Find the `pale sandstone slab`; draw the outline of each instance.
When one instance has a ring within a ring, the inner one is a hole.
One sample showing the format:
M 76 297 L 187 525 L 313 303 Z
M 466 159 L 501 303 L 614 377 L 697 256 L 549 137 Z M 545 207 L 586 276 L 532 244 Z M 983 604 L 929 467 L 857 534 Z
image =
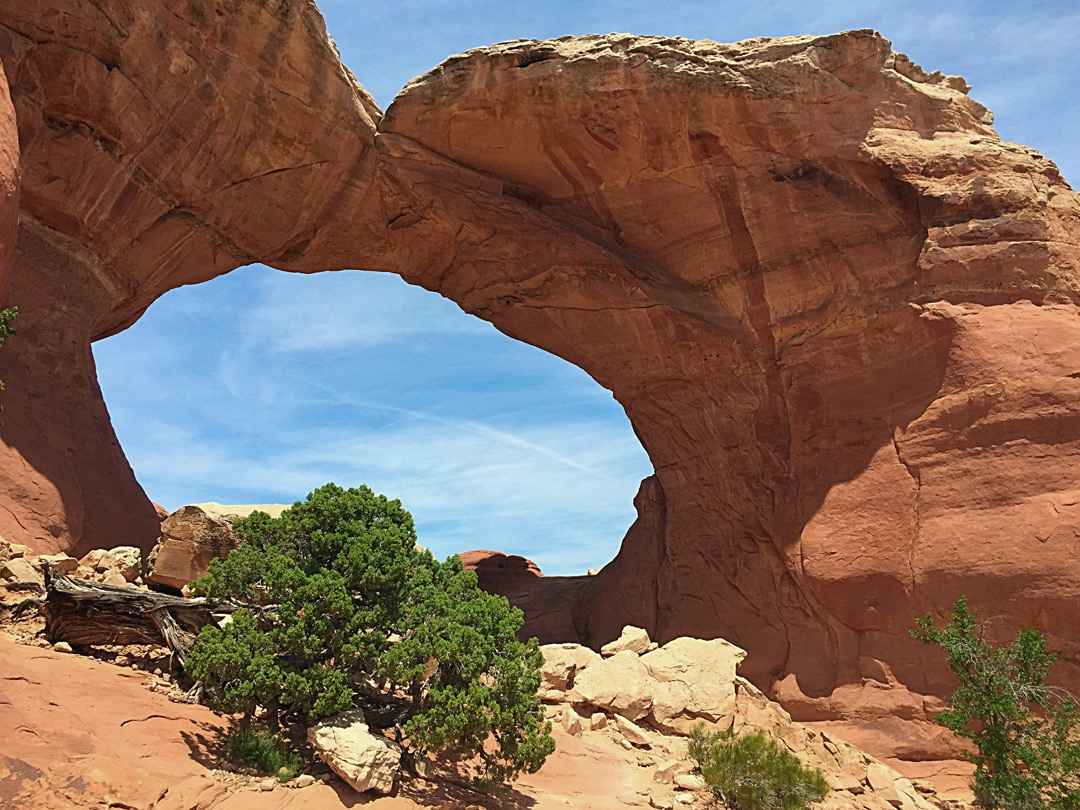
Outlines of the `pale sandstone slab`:
M 352 787 L 362 793 L 370 790 L 384 795 L 392 791 L 398 772 L 401 756 L 401 749 L 390 740 L 377 734 L 371 733 L 360 710 L 351 710 L 327 719 L 311 727 L 308 731 L 308 739 L 320 757 L 328 765 Z
M 623 651 L 629 651 L 640 655 L 648 651 L 652 643 L 647 632 L 641 628 L 628 625 L 623 628 L 618 638 L 602 647 L 600 652 L 602 656 L 609 657 Z
M 149 581 L 176 588 L 181 588 L 207 574 L 208 565 L 213 559 L 226 557 L 230 551 L 239 546 L 241 541 L 232 528 L 230 519 L 208 513 L 199 506 L 190 505 L 173 512 L 161 525 L 161 537 L 148 559 Z
M 645 717 L 652 705 L 652 691 L 654 684 L 638 655 L 629 651 L 623 651 L 611 657 L 592 663 L 576 676 L 571 694 L 573 698 L 633 721 Z

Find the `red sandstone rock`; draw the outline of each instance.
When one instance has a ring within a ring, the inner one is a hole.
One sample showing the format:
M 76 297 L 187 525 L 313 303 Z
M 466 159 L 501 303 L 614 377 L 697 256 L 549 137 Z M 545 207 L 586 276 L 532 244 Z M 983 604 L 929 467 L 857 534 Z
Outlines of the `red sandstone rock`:
M 12 106 L 7 81 L 2 62 L 0 62 L 0 309 L 7 305 L 7 292 L 13 273 L 13 263 L 19 215 L 19 148 L 17 127 L 14 110 Z
M 623 403 L 658 472 L 639 495 L 639 519 L 613 564 L 580 584 L 576 601 L 545 600 L 544 591 L 565 586 L 554 578 L 532 582 L 526 598 L 534 604 L 562 603 L 561 641 L 573 633 L 597 647 L 634 622 L 660 641 L 682 634 L 728 638 L 750 651 L 744 674 L 767 690 L 783 682 L 805 717 L 930 719 L 922 705 L 911 715 L 905 691 L 942 694 L 950 685 L 938 654 L 906 637 L 915 614 L 945 608 L 959 593 L 975 594 L 984 613 L 1007 616 L 1002 633 L 1024 626 L 1051 627 L 1068 663 L 1058 677 L 1074 681 L 1080 656 L 1075 563 L 1067 561 L 1079 517 L 1071 511 L 1080 439 L 1076 310 L 1078 199 L 1044 157 L 996 139 L 987 112 L 947 81 L 920 80 L 873 34 L 857 32 L 835 37 L 758 41 L 732 46 L 630 37 L 508 44 L 457 57 L 406 87 L 380 124 L 380 161 L 400 207 L 426 214 L 398 236 L 404 277 L 437 289 L 508 333 L 581 365 Z M 898 685 L 864 686 L 859 660 L 887 661 Z
M 215 558 L 224 558 L 242 542 L 232 528 L 231 521 L 208 513 L 198 506 L 188 504 L 171 514 L 161 525 L 161 537 L 148 558 L 148 581 L 179 589 L 208 574 L 208 565 Z
M 206 771 L 196 760 L 221 724 L 207 708 L 170 703 L 164 696 L 149 692 L 142 687 L 143 675 L 80 657 L 19 645 L 0 633 L 0 736 L 4 741 L 0 758 L 0 776 L 5 792 L 0 794 L 10 807 L 49 810 L 90 805 L 108 796 L 133 807 L 150 807 L 172 783 Z
M 0 58 L 8 72 L 22 147 L 22 219 L 10 296 L 24 314 L 5 354 L 6 410 L 0 437 L 0 534 L 46 552 L 153 543 L 158 521 L 116 444 L 94 376 L 89 342 L 126 326 L 159 294 L 257 260 L 294 271 L 356 267 L 389 270 L 448 297 L 507 333 L 577 363 L 622 403 L 657 470 L 638 494 L 639 517 L 616 559 L 594 578 L 519 580 L 514 594 L 545 641 L 579 638 L 597 647 L 634 623 L 661 643 L 680 635 L 727 638 L 750 652 L 743 674 L 767 691 L 784 694 L 798 717 L 871 724 L 889 716 L 925 722 L 909 695 L 940 695 L 951 686 L 939 656 L 906 636 L 914 616 L 966 594 L 985 615 L 1002 615 L 1002 634 L 1027 625 L 1049 630 L 1069 682 L 1080 674 L 1077 469 L 1080 465 L 1079 201 L 1049 161 L 1030 149 L 999 141 L 986 110 L 965 95 L 963 81 L 923 73 L 871 32 L 721 44 L 623 36 L 508 43 L 458 56 L 407 86 L 383 117 L 340 64 L 313 6 L 294 0 L 267 7 L 196 0 L 165 14 L 156 3 L 15 0 L 0 7 Z M 893 681 L 882 686 L 859 663 L 886 663 Z
M 485 550 L 474 550 L 459 554 L 465 569 L 475 571 L 481 588 L 496 593 L 504 593 L 522 586 L 527 587 L 527 583 L 543 575 L 538 566 L 532 561 L 518 555 L 507 555 L 501 552 Z
M 340 62 L 314 5 L 294 0 L 263 7 L 198 0 L 168 9 L 157 3 L 111 0 L 99 6 L 66 0 L 6 2 L 0 10 L 0 57 L 10 79 L 21 147 L 22 216 L 8 300 L 20 306 L 19 334 L 4 347 L 4 377 L 9 389 L 0 437 L 0 534 L 44 552 L 65 551 L 79 557 L 91 548 L 130 544 L 149 552 L 160 522 L 118 446 L 96 380 L 89 342 L 130 324 L 161 293 L 264 258 L 284 267 L 318 245 L 317 269 L 350 264 L 359 254 L 351 248 L 346 262 L 325 226 L 329 217 L 362 229 L 363 218 L 355 213 L 369 195 L 377 108 Z M 0 97 L 0 177 L 8 177 L 10 118 L 5 97 Z M 0 179 L 0 267 L 11 242 L 3 229 L 13 222 Z M 345 244 L 376 244 L 345 225 Z

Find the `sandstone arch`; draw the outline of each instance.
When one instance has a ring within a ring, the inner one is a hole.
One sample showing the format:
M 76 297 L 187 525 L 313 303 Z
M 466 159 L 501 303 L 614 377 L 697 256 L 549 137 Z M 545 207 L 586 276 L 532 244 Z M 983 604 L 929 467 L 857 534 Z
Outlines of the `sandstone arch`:
M 595 578 L 554 582 L 564 609 L 544 617 L 546 632 L 603 643 L 625 622 L 641 623 L 657 638 L 723 635 L 751 651 L 743 672 L 808 718 L 923 718 L 944 681 L 905 634 L 914 614 L 943 607 L 961 591 L 1019 624 L 1052 627 L 1076 674 L 1080 626 L 1076 617 L 1080 358 L 1076 310 L 1079 201 L 1048 160 L 1029 149 L 1001 142 L 959 78 L 923 73 L 872 32 L 720 44 L 619 36 L 507 43 L 456 57 L 407 86 L 383 116 L 339 61 L 313 6 L 186 0 L 157 15 L 133 0 L 94 6 L 52 0 L 0 9 L 0 55 L 8 75 L 22 150 L 22 216 L 9 296 L 25 312 L 0 374 L 9 382 L 0 467 L 0 533 L 47 548 L 84 549 L 118 537 L 144 545 L 154 539 L 153 514 L 114 440 L 93 374 L 88 342 L 125 327 L 160 293 L 256 261 L 301 273 L 346 267 L 396 272 L 587 371 L 622 402 L 657 471 L 638 493 L 639 517 L 616 560 Z M 938 742 L 913 742 L 919 756 Z

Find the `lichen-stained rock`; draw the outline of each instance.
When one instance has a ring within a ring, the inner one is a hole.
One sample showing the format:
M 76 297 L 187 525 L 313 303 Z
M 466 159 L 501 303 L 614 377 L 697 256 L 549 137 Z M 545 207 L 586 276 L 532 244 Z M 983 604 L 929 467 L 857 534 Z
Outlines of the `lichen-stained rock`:
M 240 545 L 241 541 L 234 531 L 230 520 L 207 513 L 199 506 L 189 505 L 180 508 L 161 523 L 161 535 L 148 560 L 148 581 L 176 588 L 182 588 L 197 579 L 207 574 L 209 563 L 216 558 L 225 558 L 228 553 Z

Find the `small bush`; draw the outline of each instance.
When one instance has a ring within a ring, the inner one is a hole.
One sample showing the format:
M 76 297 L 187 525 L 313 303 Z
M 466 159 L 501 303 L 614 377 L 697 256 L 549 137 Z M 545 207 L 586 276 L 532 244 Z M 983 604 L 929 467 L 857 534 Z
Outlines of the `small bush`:
M 8 337 L 16 333 L 12 325 L 17 317 L 18 311 L 16 307 L 12 307 L 4 310 L 0 310 L 0 345 Z
M 798 758 L 761 733 L 756 733 L 735 737 L 730 731 L 711 734 L 705 733 L 701 725 L 692 730 L 687 755 L 696 763 L 704 780 L 716 798 L 734 810 L 802 810 L 810 803 L 824 798 L 830 791 L 821 770 L 804 768 Z
M 960 686 L 950 698 L 950 706 L 935 718 L 954 733 L 973 742 L 977 751 L 966 755 L 977 766 L 971 786 L 981 807 L 1011 810 L 1077 810 L 1080 806 L 1080 705 L 1072 695 L 1045 685 L 1045 679 L 1059 655 L 1046 649 L 1046 639 L 1033 628 L 1022 632 L 1008 646 L 996 646 L 986 638 L 985 626 L 963 596 L 951 607 L 949 624 L 938 629 L 930 613 L 915 621 L 919 628 L 910 633 L 924 643 L 938 645 L 946 652 L 949 669 L 959 678 Z
M 251 726 L 236 725 L 224 737 L 226 749 L 230 758 L 254 769 L 261 774 L 274 776 L 283 783 L 288 781 L 296 775 L 299 769 L 299 760 L 297 754 L 291 750 L 283 739 L 267 730 Z
M 12 324 L 15 320 L 18 314 L 17 308 L 13 307 L 8 309 L 0 310 L 0 345 L 2 345 L 5 339 L 10 336 L 15 334 Z M 4 386 L 2 381 L 0 381 L 0 391 L 4 391 Z

